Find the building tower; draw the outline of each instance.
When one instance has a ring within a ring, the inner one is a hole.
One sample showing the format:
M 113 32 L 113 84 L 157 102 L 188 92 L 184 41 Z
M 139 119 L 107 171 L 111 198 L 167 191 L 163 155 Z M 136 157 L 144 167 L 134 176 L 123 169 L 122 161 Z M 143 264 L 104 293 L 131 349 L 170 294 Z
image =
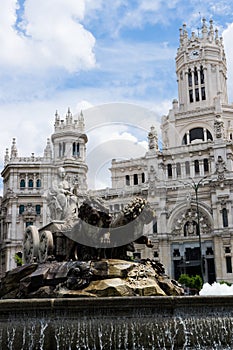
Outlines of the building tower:
M 15 258 L 16 253 L 20 258 L 22 251 L 22 242 L 25 229 L 28 225 L 34 225 L 39 228 L 49 223 L 51 219 L 47 205 L 47 194 L 52 185 L 58 178 L 58 169 L 62 167 L 65 169 L 66 178 L 72 190 L 79 192 L 85 191 L 87 187 L 86 177 L 88 168 L 85 162 L 86 158 L 86 149 L 87 137 L 85 133 L 84 117 L 81 112 L 75 120 L 69 108 L 64 121 L 56 112 L 55 119 L 54 132 L 47 141 L 43 156 L 37 156 L 33 153 L 27 157 L 19 156 L 15 138 L 13 138 L 11 149 L 6 149 L 4 161 L 4 168 L 1 174 L 3 181 L 3 197 L 1 198 L 0 217 L 0 276 L 2 276 L 6 271 L 16 267 L 17 262 Z
M 74 119 L 69 108 L 65 120 L 60 118 L 60 117 L 56 111 L 55 117 L 54 132 L 51 137 L 53 148 L 54 159 L 54 163 L 58 166 L 64 167 L 65 171 L 71 182 L 72 185 L 76 181 L 80 191 L 87 189 L 87 174 L 88 168 L 86 164 L 86 150 L 87 136 L 84 131 L 85 126 L 84 121 L 83 113 L 82 112 L 79 114 L 77 119 Z
M 233 116 L 233 105 L 228 103 L 227 88 L 227 69 L 223 43 L 222 39 L 214 29 L 212 20 L 207 24 L 203 18 L 200 33 L 189 35 L 185 24 L 180 30 L 180 41 L 176 56 L 176 70 L 178 86 L 178 99 L 173 100 L 171 109 L 168 114 L 162 117 L 161 125 L 162 137 L 162 148 L 155 147 L 156 136 L 153 127 L 148 135 L 149 149 L 143 158 L 130 160 L 127 164 L 127 170 L 139 166 L 146 180 L 142 186 L 137 183 L 125 181 L 124 185 L 128 192 L 145 194 L 156 212 L 156 219 L 148 232 L 154 245 L 153 250 L 145 252 L 142 248 L 138 247 L 136 253 L 143 258 L 147 256 L 161 260 L 167 270 L 168 274 L 177 279 L 182 272 L 191 275 L 201 274 L 204 280 L 210 283 L 216 280 L 225 280 L 233 283 L 233 270 L 232 266 L 233 246 L 233 130 L 232 126 Z M 123 162 L 114 161 L 112 168 L 113 186 L 122 175 Z M 124 199 L 118 198 L 118 207 Z

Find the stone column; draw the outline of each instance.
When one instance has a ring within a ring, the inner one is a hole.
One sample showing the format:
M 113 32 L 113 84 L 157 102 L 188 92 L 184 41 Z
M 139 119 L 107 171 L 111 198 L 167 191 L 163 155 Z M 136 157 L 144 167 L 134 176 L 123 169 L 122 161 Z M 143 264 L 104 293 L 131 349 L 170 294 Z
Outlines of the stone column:
M 176 179 L 177 177 L 176 168 L 176 164 L 172 164 L 172 179 Z
M 195 169 L 194 165 L 194 161 L 192 160 L 190 163 L 190 175 L 192 179 L 195 175 L 195 173 L 194 169 Z
M 203 160 L 199 160 L 199 165 L 200 175 L 203 176 L 204 176 L 204 160 L 202 159 Z
M 185 162 L 182 162 L 181 165 L 181 177 L 183 180 L 186 176 L 185 167 Z

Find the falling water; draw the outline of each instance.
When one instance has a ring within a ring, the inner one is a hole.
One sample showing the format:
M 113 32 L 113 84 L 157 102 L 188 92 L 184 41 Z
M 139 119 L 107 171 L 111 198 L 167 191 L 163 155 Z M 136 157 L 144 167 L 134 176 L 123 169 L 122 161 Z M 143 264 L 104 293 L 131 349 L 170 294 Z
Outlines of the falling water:
M 0 348 L 8 350 L 23 350 L 27 349 L 36 350 L 64 350 L 68 349 L 93 350 L 111 350 L 133 349 L 137 350 L 178 349 L 217 349 L 233 349 L 233 298 L 201 297 L 162 297 L 139 297 L 137 298 L 110 298 L 111 302 L 103 297 L 98 300 L 80 299 L 60 300 L 52 306 L 47 299 L 44 306 L 41 300 L 37 306 L 38 300 L 20 301 L 11 305 L 10 301 L 2 306 L 0 318 Z

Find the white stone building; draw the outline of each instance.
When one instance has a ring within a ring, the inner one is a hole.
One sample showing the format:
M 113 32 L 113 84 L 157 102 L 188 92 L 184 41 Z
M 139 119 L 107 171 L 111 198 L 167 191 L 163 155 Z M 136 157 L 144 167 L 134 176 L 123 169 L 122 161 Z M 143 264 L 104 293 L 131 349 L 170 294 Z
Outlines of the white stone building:
M 202 273 L 205 280 L 210 282 L 223 280 L 233 282 L 232 264 L 233 206 L 233 105 L 228 103 L 226 77 L 226 61 L 222 39 L 218 37 L 218 31 L 214 30 L 212 21 L 208 24 L 203 20 L 202 30 L 198 37 L 194 32 L 189 37 L 185 25 L 180 30 L 180 44 L 176 57 L 176 70 L 178 85 L 178 100 L 172 101 L 172 107 L 167 116 L 163 116 L 161 121 L 162 139 L 162 149 L 159 150 L 157 132 L 153 126 L 147 135 L 149 148 L 144 157 L 122 161 L 113 160 L 111 168 L 112 178 L 112 188 L 95 192 L 108 201 L 110 209 L 113 213 L 119 211 L 133 196 L 138 195 L 147 198 L 156 211 L 156 218 L 152 224 L 147 226 L 145 232 L 152 240 L 154 245 L 152 249 L 137 245 L 135 256 L 148 257 L 161 260 L 170 276 L 177 278 L 183 272 L 193 275 Z M 48 222 L 46 203 L 44 192 L 50 187 L 57 170 L 61 165 L 65 168 L 71 187 L 75 186 L 76 175 L 78 175 L 79 191 L 86 190 L 86 180 L 87 166 L 85 162 L 85 146 L 87 139 L 84 130 L 83 115 L 79 116 L 79 121 L 73 121 L 69 111 L 64 122 L 56 115 L 54 135 L 51 136 L 52 144 L 48 141 L 43 157 L 38 158 L 33 155 L 28 158 L 19 158 L 14 140 L 10 154 L 6 153 L 5 164 L 2 174 L 4 181 L 4 190 L 1 208 L 1 267 L 3 272 L 15 266 L 14 256 L 21 248 L 22 235 L 26 225 L 32 223 L 41 226 Z
M 167 268 L 169 274 L 177 279 L 181 272 L 193 275 L 203 273 L 205 281 L 224 280 L 233 282 L 232 264 L 233 204 L 233 105 L 228 103 L 226 77 L 226 61 L 222 39 L 218 37 L 218 31 L 214 30 L 212 21 L 207 25 L 204 19 L 200 37 L 193 32 L 189 38 L 185 25 L 180 30 L 180 45 L 177 51 L 176 60 L 176 70 L 178 85 L 178 100 L 173 100 L 172 107 L 167 116 L 162 117 L 161 127 L 162 133 L 162 150 L 159 150 L 156 130 L 152 127 L 148 135 L 149 150 L 143 158 L 130 161 L 112 162 L 113 188 L 118 191 L 122 190 L 147 193 L 148 200 L 156 210 L 157 218 L 151 231 L 151 238 L 154 243 L 154 248 L 149 252 L 138 248 L 139 255 L 159 258 Z M 120 198 L 114 202 L 122 202 Z M 202 272 L 200 262 L 202 262 Z
M 47 192 L 52 186 L 57 177 L 58 169 L 61 167 L 65 168 L 66 176 L 72 189 L 81 192 L 87 190 L 87 183 L 86 181 L 88 168 L 85 162 L 87 137 L 84 130 L 84 121 L 82 113 L 75 121 L 69 109 L 64 121 L 56 112 L 55 119 L 54 132 L 48 140 L 45 148 L 43 157 L 37 157 L 32 153 L 30 157 L 19 157 L 15 138 L 13 140 L 10 152 L 6 149 L 4 164 L 4 168 L 2 172 L 3 182 L 3 195 L 0 214 L 0 274 L 2 275 L 6 271 L 16 266 L 15 257 L 15 253 L 22 253 L 22 242 L 25 229 L 28 225 L 43 226 L 50 221 L 47 205 Z

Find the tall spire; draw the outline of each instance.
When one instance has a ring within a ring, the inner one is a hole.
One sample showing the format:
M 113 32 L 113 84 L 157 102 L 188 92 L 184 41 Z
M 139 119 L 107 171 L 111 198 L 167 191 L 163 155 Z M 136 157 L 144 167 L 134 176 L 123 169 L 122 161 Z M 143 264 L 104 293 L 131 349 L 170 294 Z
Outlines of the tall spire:
M 68 107 L 68 110 L 66 116 L 66 123 L 67 125 L 71 125 L 72 123 L 72 114 L 70 110 L 70 107 Z
M 9 161 L 10 160 L 9 155 L 9 150 L 7 147 L 6 150 L 4 160 L 4 161 L 6 165 Z
M 206 24 L 206 20 L 204 17 L 202 20 L 203 23 L 202 28 L 202 35 L 204 39 L 207 38 L 208 32 L 207 25 Z
M 47 159 L 52 159 L 52 149 L 51 145 L 50 140 L 51 139 L 47 138 L 47 144 L 45 149 L 44 150 L 44 157 Z
M 212 42 L 213 42 L 214 38 L 214 34 L 213 21 L 211 18 L 209 22 L 210 23 L 209 30 L 209 41 Z
M 84 122 L 84 118 L 82 110 L 81 110 L 78 118 L 79 124 L 79 126 L 83 129 L 84 129 L 85 123 Z
M 14 137 L 12 141 L 11 152 L 11 159 L 14 158 L 16 158 L 18 155 L 18 153 L 16 145 L 16 140 Z

